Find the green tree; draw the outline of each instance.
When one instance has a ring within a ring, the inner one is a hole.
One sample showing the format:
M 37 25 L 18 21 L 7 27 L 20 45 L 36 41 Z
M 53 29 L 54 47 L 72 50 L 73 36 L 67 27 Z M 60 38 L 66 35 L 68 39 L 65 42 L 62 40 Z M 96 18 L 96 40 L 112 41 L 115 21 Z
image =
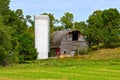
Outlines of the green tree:
M 84 33 L 84 31 L 87 27 L 87 24 L 83 21 L 79 22 L 74 22 L 74 26 L 73 29 L 76 29 L 81 31 L 81 33 Z
M 96 44 L 97 45 L 97 49 L 99 49 L 99 44 L 102 40 L 103 39 L 103 35 L 104 35 L 102 31 L 103 31 L 103 24 L 102 11 L 100 10 L 96 10 L 96 12 L 95 10 L 91 16 L 90 14 L 88 21 L 87 19 L 88 26 L 85 33 L 86 33 L 87 39 L 89 43 L 89 46 L 90 48 L 92 44 Z
M 19 35 L 19 43 L 20 41 L 19 45 L 19 49 L 18 47 L 19 52 L 19 56 L 20 62 L 22 62 L 26 60 L 35 60 L 37 57 L 37 53 L 35 48 L 34 47 L 34 39 L 28 31 L 25 31 L 23 34 Z
M 12 42 L 12 38 L 11 31 L 10 27 L 4 25 L 3 22 L 3 17 L 0 16 L 0 65 L 4 65 L 2 66 L 7 65 L 11 63 L 18 62 L 18 59 L 15 53 L 14 54 L 10 54 L 10 52 L 11 52 L 13 47 Z
M 15 12 L 15 13 L 18 17 L 20 19 L 24 19 L 23 10 L 21 9 L 17 9 Z
M 10 0 L 0 0 L 0 14 L 3 15 L 9 10 L 9 6 Z
M 119 38 L 118 36 L 120 33 L 120 25 L 119 27 L 120 23 L 120 15 L 117 9 L 109 8 L 111 9 L 100 11 L 102 10 L 95 10 L 97 11 L 93 12 L 92 16 L 91 14 L 89 18 L 87 21 L 88 25 L 86 30 L 85 31 L 87 37 L 88 43 L 89 41 L 89 46 L 93 45 L 91 44 L 95 44 L 97 45 L 97 49 L 99 49 L 99 43 L 103 43 L 103 41 L 106 47 L 110 47 L 110 45 L 116 42 L 119 42 Z
M 119 31 L 120 27 L 120 14 L 118 10 L 113 8 L 111 8 L 107 10 L 104 10 L 102 15 L 104 28 L 105 30 L 104 31 L 105 37 L 104 38 L 104 42 L 106 47 L 110 47 L 111 44 L 117 42 L 119 42 L 120 41 L 118 36 L 120 33 L 120 29 Z
M 54 31 L 61 30 L 64 28 L 61 26 L 56 26 L 55 28 L 54 26 Z
M 30 15 L 26 15 L 25 21 L 27 22 L 25 23 L 32 25 L 29 27 L 34 27 L 34 21 L 32 20 Z
M 66 12 L 62 18 L 61 16 L 61 20 L 60 20 L 62 24 L 65 29 L 69 29 L 73 27 L 73 19 L 74 17 L 72 13 Z
M 7 0 L 5 1 L 0 1 L 0 63 L 4 65 L 5 64 L 14 62 L 18 62 L 20 60 L 20 61 L 25 60 L 31 60 L 36 59 L 37 54 L 35 49 L 34 46 L 34 36 L 33 27 L 30 27 L 28 27 L 27 22 L 30 22 L 31 18 L 30 16 L 27 16 L 27 21 L 24 17 L 22 9 L 18 9 L 15 11 L 10 10 L 9 7 L 9 2 L 11 1 Z M 32 25 L 33 26 L 33 21 L 31 21 Z M 12 52 L 12 56 L 10 55 Z M 20 57 L 23 56 L 22 58 Z M 18 59 L 19 56 L 19 60 Z

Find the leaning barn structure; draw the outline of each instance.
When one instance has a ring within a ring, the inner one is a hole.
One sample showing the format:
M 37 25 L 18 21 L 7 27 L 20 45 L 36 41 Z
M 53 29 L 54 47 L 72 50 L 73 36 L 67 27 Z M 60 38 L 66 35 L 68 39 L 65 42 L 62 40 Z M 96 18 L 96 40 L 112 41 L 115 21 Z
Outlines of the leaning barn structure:
M 80 31 L 78 30 L 64 30 L 60 31 L 57 31 L 52 34 L 51 42 L 52 44 L 51 43 L 51 48 L 56 51 L 56 55 L 65 54 L 71 54 L 69 55 L 74 56 L 74 54 L 76 51 L 80 53 L 81 52 L 86 52 L 88 48 L 87 42 L 86 41 L 84 37 Z

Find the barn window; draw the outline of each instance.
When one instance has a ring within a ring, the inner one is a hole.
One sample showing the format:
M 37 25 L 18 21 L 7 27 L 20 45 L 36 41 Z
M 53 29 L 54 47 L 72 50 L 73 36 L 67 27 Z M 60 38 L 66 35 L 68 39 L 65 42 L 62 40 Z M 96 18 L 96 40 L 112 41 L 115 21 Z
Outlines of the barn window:
M 78 37 L 79 31 L 73 31 L 72 34 L 72 40 L 74 41 L 78 41 Z

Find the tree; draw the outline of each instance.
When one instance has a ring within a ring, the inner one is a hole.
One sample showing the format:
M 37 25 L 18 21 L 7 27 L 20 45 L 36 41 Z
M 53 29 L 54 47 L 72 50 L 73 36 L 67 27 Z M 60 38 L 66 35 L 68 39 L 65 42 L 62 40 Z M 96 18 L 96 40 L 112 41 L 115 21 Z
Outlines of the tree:
M 73 19 L 74 17 L 72 13 L 66 12 L 63 17 L 62 17 L 60 21 L 61 21 L 63 26 L 65 29 L 69 29 L 73 27 Z
M 0 0 L 0 14 L 3 15 L 9 10 L 9 6 L 10 0 Z
M 99 49 L 99 43 L 102 41 L 103 37 L 104 34 L 102 33 L 103 29 L 103 25 L 102 12 L 101 10 L 97 10 L 95 11 L 94 11 L 92 15 L 91 14 L 88 20 L 87 19 L 88 26 L 86 30 L 86 35 L 89 43 L 89 47 L 91 47 L 92 43 L 97 45 L 97 49 Z
M 119 42 L 120 41 L 118 36 L 120 33 L 120 29 L 119 31 L 120 27 L 120 14 L 118 10 L 116 9 L 111 8 L 107 10 L 104 10 L 102 15 L 104 28 L 105 29 L 104 32 L 105 36 L 104 39 L 104 43 L 106 47 L 110 47 L 111 42 L 112 43 Z
M 22 9 L 18 9 L 15 11 L 10 10 L 9 7 L 9 2 L 11 1 L 7 0 L 5 1 L 0 1 L 0 65 L 4 65 L 6 64 L 13 63 L 23 60 L 31 60 L 36 59 L 37 53 L 36 54 L 36 49 L 34 47 L 34 35 L 33 28 L 29 28 L 27 24 L 27 21 L 33 23 L 32 24 L 33 27 L 34 22 L 32 21 L 30 16 L 27 16 L 27 20 L 24 17 Z M 20 57 L 23 56 L 22 58 Z M 19 60 L 18 58 L 19 56 Z
M 76 29 L 81 31 L 81 33 L 84 33 L 84 31 L 87 27 L 87 24 L 83 21 L 79 22 L 74 22 L 74 26 L 73 29 Z
M 30 27 L 34 27 L 34 21 L 32 20 L 30 15 L 26 15 L 25 21 L 27 21 L 25 22 L 31 25 Z
M 17 9 L 15 12 L 15 13 L 18 17 L 20 19 L 24 19 L 24 17 L 22 9 Z
M 61 30 L 64 28 L 61 26 L 56 26 L 55 28 L 54 26 L 54 31 Z
M 18 62 L 18 60 L 15 53 L 14 54 L 10 54 L 10 52 L 11 52 L 13 47 L 12 42 L 12 38 L 11 33 L 10 29 L 11 31 L 10 27 L 4 25 L 3 22 L 3 17 L 0 16 L 0 65 L 4 65 L 3 66 L 7 65 L 11 63 Z
M 97 49 L 99 49 L 99 43 L 104 43 L 106 47 L 110 47 L 111 44 L 117 42 L 119 42 L 119 38 L 118 36 L 120 33 L 120 25 L 119 27 L 120 23 L 120 15 L 117 9 L 109 8 L 111 9 L 100 11 L 102 10 L 97 10 L 91 15 L 90 16 L 88 20 L 87 19 L 88 26 L 86 30 L 85 29 L 86 33 L 85 31 L 89 44 L 90 47 L 92 45 L 90 44 L 95 44 L 97 45 Z
M 15 11 L 11 11 L 9 8 L 9 4 L 10 0 L 1 1 L 3 0 L 1 0 L 0 3 L 0 65 L 6 65 L 12 63 L 18 62 L 17 54 L 14 52 L 13 54 L 13 48 L 15 47 L 12 42 L 14 39 L 13 35 L 15 31 L 14 28 L 11 27 L 14 25 L 14 20 L 15 22 L 17 17 L 14 12 Z
M 35 48 L 34 47 L 34 39 L 28 31 L 25 31 L 23 34 L 19 35 L 19 43 L 20 41 L 19 45 L 19 49 L 18 47 L 19 53 L 19 58 L 20 62 L 23 62 L 27 60 L 35 60 L 37 57 L 37 53 Z

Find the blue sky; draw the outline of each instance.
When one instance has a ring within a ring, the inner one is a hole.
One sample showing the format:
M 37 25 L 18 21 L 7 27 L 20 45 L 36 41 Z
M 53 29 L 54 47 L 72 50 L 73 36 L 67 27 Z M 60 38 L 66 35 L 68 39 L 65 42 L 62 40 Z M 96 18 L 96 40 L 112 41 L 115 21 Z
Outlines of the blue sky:
M 59 18 L 63 16 L 65 12 L 71 12 L 74 16 L 74 21 L 86 21 L 88 19 L 89 15 L 93 13 L 93 11 L 98 10 L 102 10 L 112 8 L 117 8 L 119 11 L 120 13 L 120 0 L 11 0 L 10 7 L 13 10 L 19 9 L 23 9 L 24 15 L 27 15 L 28 14 L 32 16 L 41 14 L 45 12 L 54 14 L 55 18 L 59 19 L 61 19 Z

